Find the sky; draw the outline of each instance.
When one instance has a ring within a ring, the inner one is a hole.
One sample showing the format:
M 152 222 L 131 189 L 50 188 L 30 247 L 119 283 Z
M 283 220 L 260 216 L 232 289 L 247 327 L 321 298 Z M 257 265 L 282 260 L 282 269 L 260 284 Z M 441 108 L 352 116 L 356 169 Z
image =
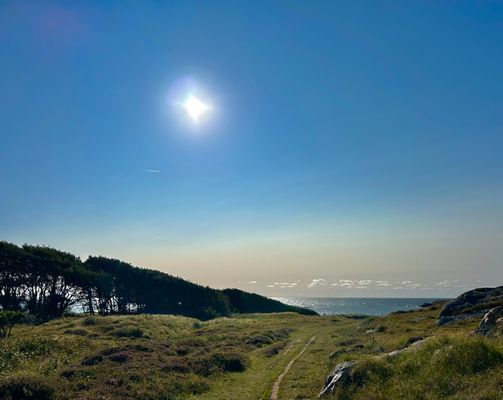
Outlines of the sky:
M 0 240 L 52 246 L 81 256 L 102 255 L 157 269 L 212 287 L 236 287 L 270 296 L 359 297 L 450 297 L 474 287 L 503 284 L 503 1 L 426 1 L 330 1 L 92 2 L 1 1 L 0 10 Z M 196 96 L 208 109 L 197 121 L 184 112 L 188 96 Z

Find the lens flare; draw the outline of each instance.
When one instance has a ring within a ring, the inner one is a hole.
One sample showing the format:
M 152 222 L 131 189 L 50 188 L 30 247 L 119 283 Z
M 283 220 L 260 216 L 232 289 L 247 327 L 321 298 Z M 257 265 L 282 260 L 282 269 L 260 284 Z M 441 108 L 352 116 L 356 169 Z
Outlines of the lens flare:
M 183 107 L 186 113 L 192 120 L 196 122 L 205 114 L 210 110 L 209 106 L 196 97 L 192 95 L 190 95 L 183 104 Z

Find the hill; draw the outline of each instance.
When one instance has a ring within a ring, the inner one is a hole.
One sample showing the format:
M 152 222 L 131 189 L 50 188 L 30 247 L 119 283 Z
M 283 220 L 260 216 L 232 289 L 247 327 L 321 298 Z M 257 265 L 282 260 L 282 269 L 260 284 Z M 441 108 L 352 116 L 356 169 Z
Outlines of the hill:
M 125 262 L 115 259 L 91 256 L 84 262 L 74 255 L 48 247 L 25 245 L 20 247 L 7 242 L 0 242 L 0 309 L 25 311 L 44 321 L 61 317 L 66 313 L 75 310 L 92 314 L 106 315 L 115 314 L 170 314 L 187 316 L 205 320 L 219 316 L 226 316 L 236 313 L 286 312 L 290 311 L 306 314 L 317 314 L 313 311 L 290 306 L 269 298 L 235 289 L 219 290 L 202 286 L 162 272 L 133 266 Z
M 325 377 L 340 363 L 353 362 L 352 374 L 345 384 L 323 398 L 336 400 L 387 399 L 409 399 L 494 400 L 501 399 L 503 368 L 503 336 L 485 336 L 469 334 L 479 325 L 480 317 L 475 317 L 440 326 L 436 322 L 443 304 L 438 303 L 410 312 L 394 313 L 384 317 L 320 316 L 306 316 L 295 313 L 235 315 L 203 322 L 182 316 L 152 315 L 75 316 L 55 319 L 43 324 L 15 326 L 11 338 L 0 340 L 0 398 L 8 400 L 173 400 L 180 399 L 229 400 L 270 400 L 275 386 L 278 400 L 315 399 L 324 385 Z

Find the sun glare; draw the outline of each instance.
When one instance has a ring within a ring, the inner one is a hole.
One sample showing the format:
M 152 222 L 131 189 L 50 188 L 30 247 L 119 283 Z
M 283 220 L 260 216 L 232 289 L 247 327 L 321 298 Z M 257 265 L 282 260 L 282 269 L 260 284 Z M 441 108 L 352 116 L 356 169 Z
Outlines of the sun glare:
M 196 97 L 190 95 L 183 104 L 184 109 L 187 114 L 192 120 L 196 122 L 205 114 L 210 110 L 209 106 Z

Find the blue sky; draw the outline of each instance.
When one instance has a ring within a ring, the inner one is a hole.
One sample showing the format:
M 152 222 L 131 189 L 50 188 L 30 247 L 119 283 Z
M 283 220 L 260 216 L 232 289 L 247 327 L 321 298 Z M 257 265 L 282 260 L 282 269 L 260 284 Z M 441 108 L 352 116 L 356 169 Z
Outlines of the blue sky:
M 303 2 L 291 1 L 263 2 L 5 2 L 0 5 L 0 238 L 8 241 L 46 244 L 81 255 L 102 254 L 171 273 L 217 287 L 236 286 L 270 295 L 361 296 L 450 296 L 469 287 L 502 282 L 503 247 L 503 1 L 450 2 Z M 196 126 L 181 116 L 172 101 L 179 95 L 182 102 L 187 81 L 213 106 L 209 117 Z

